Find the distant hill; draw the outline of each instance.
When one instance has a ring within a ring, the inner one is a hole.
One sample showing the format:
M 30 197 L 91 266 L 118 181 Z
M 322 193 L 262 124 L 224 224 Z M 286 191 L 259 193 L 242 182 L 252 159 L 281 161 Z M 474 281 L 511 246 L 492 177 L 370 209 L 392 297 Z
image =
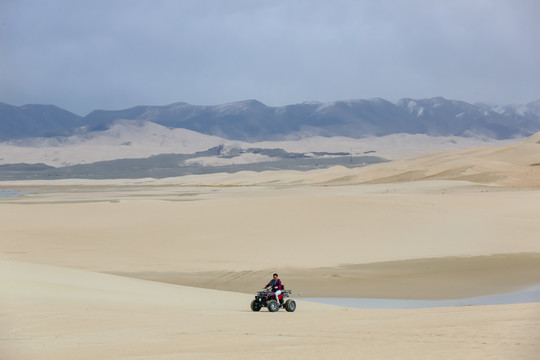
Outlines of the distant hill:
M 53 105 L 26 105 L 18 107 L 10 105 L 4 103 L 0 103 L 0 140 L 6 140 L 33 137 L 42 137 L 63 136 L 71 134 L 76 129 L 83 126 L 82 117 Z
M 163 106 L 140 106 L 116 111 L 95 110 L 83 118 L 51 105 L 28 105 L 17 107 L 0 103 L 0 140 L 20 139 L 27 137 L 50 137 L 72 133 L 82 126 L 84 131 L 95 131 L 106 130 L 117 120 L 121 119 L 152 122 L 171 128 L 182 128 L 231 140 L 254 141 L 296 139 L 312 136 L 345 136 L 355 138 L 403 133 L 442 136 L 488 137 L 494 139 L 505 139 L 529 136 L 540 130 L 540 100 L 523 105 L 492 106 L 484 104 L 470 104 L 466 102 L 438 97 L 420 100 L 404 99 L 394 103 L 382 99 L 338 101 L 327 103 L 312 102 L 276 107 L 269 107 L 256 100 L 249 100 L 213 106 L 203 106 L 179 103 Z

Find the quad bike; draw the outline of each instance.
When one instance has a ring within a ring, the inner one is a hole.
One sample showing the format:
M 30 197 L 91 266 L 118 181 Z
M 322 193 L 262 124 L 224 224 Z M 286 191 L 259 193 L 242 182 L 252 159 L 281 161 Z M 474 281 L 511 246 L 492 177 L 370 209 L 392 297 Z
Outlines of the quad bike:
M 278 297 L 280 302 L 276 301 L 274 291 L 269 287 L 257 292 L 257 295 L 255 295 L 255 299 L 251 301 L 251 310 L 257 312 L 263 307 L 267 307 L 270 312 L 277 312 L 282 306 L 288 312 L 294 312 L 296 308 L 296 302 L 291 299 L 287 299 L 283 304 L 282 302 L 293 292 L 290 290 L 282 290 L 281 294 Z

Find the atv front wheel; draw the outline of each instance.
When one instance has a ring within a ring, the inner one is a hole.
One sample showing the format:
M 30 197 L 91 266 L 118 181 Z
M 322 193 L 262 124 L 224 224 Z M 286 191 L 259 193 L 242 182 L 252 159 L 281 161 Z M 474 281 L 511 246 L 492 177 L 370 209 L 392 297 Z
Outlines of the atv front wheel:
M 267 306 L 269 311 L 271 312 L 275 312 L 279 310 L 279 306 L 277 301 L 275 300 L 271 300 L 267 302 Z
M 296 308 L 296 304 L 294 300 L 293 300 L 290 299 L 285 302 L 284 306 L 287 312 L 294 312 Z
M 252 311 L 256 312 L 260 310 L 261 308 L 261 304 L 256 300 L 254 300 L 252 301 L 250 306 Z

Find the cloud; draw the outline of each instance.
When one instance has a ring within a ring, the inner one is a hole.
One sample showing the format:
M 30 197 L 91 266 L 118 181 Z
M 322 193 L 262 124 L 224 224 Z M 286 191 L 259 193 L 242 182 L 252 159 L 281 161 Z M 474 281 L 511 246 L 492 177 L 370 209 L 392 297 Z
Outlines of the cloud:
M 141 104 L 164 104 L 179 101 L 201 104 L 212 104 L 254 98 L 270 105 L 281 105 L 310 100 L 328 101 L 337 99 L 382 97 L 391 100 L 407 97 L 442 96 L 470 101 L 508 102 L 525 102 L 540 98 L 540 39 L 540 26 L 535 18 L 540 9 L 534 0 L 452 1 L 346 1 L 318 2 L 302 0 L 249 1 L 245 0 L 213 1 L 95 1 L 91 2 L 8 0 L 0 4 L 0 101 L 21 105 L 25 103 L 52 103 L 81 114 L 97 108 L 120 108 Z

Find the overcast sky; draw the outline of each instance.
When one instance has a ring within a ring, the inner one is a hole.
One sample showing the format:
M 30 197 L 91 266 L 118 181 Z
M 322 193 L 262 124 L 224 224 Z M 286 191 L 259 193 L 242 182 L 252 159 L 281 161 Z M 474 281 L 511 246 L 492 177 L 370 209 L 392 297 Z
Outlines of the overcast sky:
M 120 109 L 138 105 L 163 105 L 181 101 L 201 105 L 212 105 L 254 98 L 272 107 L 302 102 L 381 97 L 394 102 L 402 98 L 423 98 L 439 96 L 471 102 L 484 102 L 500 104 L 525 103 L 540 98 L 540 1 L 534 0 L 349 0 L 192 0 L 104 1 L 46 0 L 0 0 L 0 101 L 15 105 L 32 103 L 53 104 L 83 116 L 95 109 Z

